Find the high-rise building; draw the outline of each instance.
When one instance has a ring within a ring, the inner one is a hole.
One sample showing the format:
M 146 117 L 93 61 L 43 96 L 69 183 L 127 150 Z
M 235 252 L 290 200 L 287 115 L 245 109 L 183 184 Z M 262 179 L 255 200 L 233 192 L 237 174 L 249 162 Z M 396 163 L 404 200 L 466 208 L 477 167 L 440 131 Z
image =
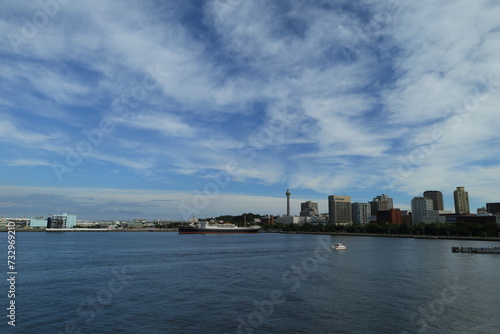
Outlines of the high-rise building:
M 500 203 L 486 203 L 487 212 L 495 215 L 500 214 Z
M 393 199 L 384 194 L 381 195 L 374 198 L 372 202 L 369 202 L 369 203 L 371 207 L 371 215 L 376 215 L 378 210 L 388 210 L 393 208 Z
M 423 197 L 427 198 L 432 199 L 433 203 L 433 210 L 444 210 L 444 205 L 442 192 L 440 191 L 432 190 L 428 190 L 423 193 Z
M 329 223 L 336 224 L 351 224 L 352 220 L 351 197 L 347 196 L 329 195 L 328 198 Z
M 304 202 L 306 203 L 301 203 L 301 209 L 300 216 L 307 217 L 314 216 L 318 216 L 319 214 L 318 207 L 318 203 L 309 201 Z
M 368 203 L 363 203 L 355 202 L 351 204 L 352 210 L 352 220 L 354 224 L 366 224 L 369 222 L 368 219 L 370 217 L 371 213 L 370 204 Z
M 458 214 L 469 214 L 470 212 L 469 200 L 468 196 L 468 192 L 465 191 L 464 187 L 456 187 L 458 188 L 454 191 L 454 195 L 455 213 Z
M 432 210 L 433 206 L 433 202 L 432 199 L 426 198 L 419 196 L 413 198 L 411 202 L 412 218 L 412 224 L 417 224 L 422 223 L 424 222 L 424 218 L 427 214 L 427 211 Z

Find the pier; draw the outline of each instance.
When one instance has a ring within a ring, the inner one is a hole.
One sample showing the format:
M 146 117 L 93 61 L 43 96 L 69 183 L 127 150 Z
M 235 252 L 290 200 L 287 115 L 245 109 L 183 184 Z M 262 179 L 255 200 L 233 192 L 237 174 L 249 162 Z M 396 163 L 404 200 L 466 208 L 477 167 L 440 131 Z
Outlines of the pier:
M 452 247 L 452 252 L 457 253 L 493 253 L 500 254 L 500 247 Z

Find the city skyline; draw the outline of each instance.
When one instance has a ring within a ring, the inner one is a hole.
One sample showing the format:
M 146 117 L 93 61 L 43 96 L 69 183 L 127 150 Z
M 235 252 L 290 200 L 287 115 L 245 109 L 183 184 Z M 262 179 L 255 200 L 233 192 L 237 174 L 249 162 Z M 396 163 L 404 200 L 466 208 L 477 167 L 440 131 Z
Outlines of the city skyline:
M 453 209 L 453 190 L 462 185 L 468 190 L 471 213 L 488 202 L 500 202 L 500 158 L 498 107 L 500 103 L 500 64 L 498 60 L 500 5 L 485 0 L 452 2 L 438 1 L 427 3 L 398 1 L 322 2 L 248 2 L 239 0 L 155 1 L 102 2 L 48 1 L 20 2 L 10 0 L 2 2 L 0 52 L 1 88 L 0 105 L 0 212 L 5 216 L 41 216 L 56 212 L 66 212 L 90 219 L 168 218 L 182 219 L 248 212 L 286 214 L 284 189 L 291 189 L 291 215 L 299 215 L 301 202 L 317 201 L 320 212 L 327 212 L 327 195 L 350 195 L 353 202 L 370 202 L 376 195 L 387 194 L 394 200 L 394 208 L 409 209 L 412 198 L 431 188 L 442 191 L 446 210 Z
M 389 194 L 384 194 L 376 196 L 370 200 L 361 201 L 350 196 L 340 195 L 329 195 L 325 198 L 312 200 L 308 197 L 289 197 L 285 195 L 292 190 L 287 189 L 285 194 L 280 197 L 266 197 L 266 206 L 260 211 L 248 209 L 248 203 L 256 202 L 260 202 L 261 197 L 257 196 L 236 196 L 229 194 L 221 194 L 217 196 L 217 200 L 229 203 L 233 206 L 239 206 L 239 211 L 227 212 L 229 211 L 223 211 L 210 215 L 208 210 L 194 218 L 214 217 L 225 215 L 238 215 L 243 213 L 268 214 L 279 216 L 286 216 L 289 207 L 291 216 L 299 216 L 305 204 L 313 204 L 318 211 L 318 214 L 329 214 L 329 198 L 333 196 L 349 198 L 351 203 L 367 204 L 370 209 L 370 204 L 374 199 L 387 198 L 392 199 Z M 93 216 L 85 212 L 66 210 L 64 206 L 59 206 L 54 210 L 48 210 L 52 212 L 47 213 L 43 211 L 31 210 L 26 210 L 21 213 L 8 214 L 4 211 L 0 212 L 2 217 L 28 217 L 47 216 L 65 211 L 71 211 L 72 214 L 77 214 L 81 219 L 102 220 L 129 220 L 137 218 L 186 220 L 194 217 L 192 216 L 187 218 L 183 217 L 178 217 L 166 214 L 157 216 L 151 215 L 135 215 L 121 216 L 117 215 L 99 216 Z M 130 193 L 116 192 L 115 196 L 122 196 L 123 200 L 132 201 L 132 198 L 140 197 L 147 198 L 152 202 L 158 193 L 146 191 L 131 191 Z M 412 211 L 412 200 L 417 197 L 425 198 L 418 194 L 410 198 L 409 203 L 394 203 L 392 207 L 402 210 Z M 453 200 L 454 198 L 454 191 L 450 194 L 442 193 L 443 198 L 451 198 L 451 205 L 444 205 L 444 209 L 456 214 Z M 476 207 L 470 207 L 470 213 L 475 215 L 476 209 L 486 207 L 487 203 L 481 203 Z M 39 199 L 40 202 L 48 200 L 49 196 L 41 196 Z M 12 187 L 11 189 L 14 193 L 18 188 Z M 60 195 L 69 197 L 68 192 Z M 425 197 L 426 198 L 432 201 L 432 198 Z M 495 204 L 497 201 L 489 201 Z M 87 190 L 82 188 L 82 192 Z

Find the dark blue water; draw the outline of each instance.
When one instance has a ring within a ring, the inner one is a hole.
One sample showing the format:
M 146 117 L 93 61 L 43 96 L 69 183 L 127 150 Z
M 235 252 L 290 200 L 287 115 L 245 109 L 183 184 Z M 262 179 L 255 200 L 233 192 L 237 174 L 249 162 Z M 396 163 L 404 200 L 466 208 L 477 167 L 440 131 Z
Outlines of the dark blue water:
M 17 233 L 16 329 L 7 325 L 7 286 L 4 279 L 0 301 L 5 314 L 0 325 L 0 332 L 31 333 L 394 333 L 500 333 L 500 293 L 498 289 L 500 274 L 500 256 L 487 254 L 456 254 L 451 252 L 451 246 L 490 246 L 491 242 L 479 242 L 360 237 L 270 234 L 242 235 L 180 235 L 174 233 L 122 232 L 110 233 Z M 330 251 L 330 245 L 341 241 L 349 247 L 346 251 Z M 6 233 L 1 233 L 0 247 L 6 248 Z

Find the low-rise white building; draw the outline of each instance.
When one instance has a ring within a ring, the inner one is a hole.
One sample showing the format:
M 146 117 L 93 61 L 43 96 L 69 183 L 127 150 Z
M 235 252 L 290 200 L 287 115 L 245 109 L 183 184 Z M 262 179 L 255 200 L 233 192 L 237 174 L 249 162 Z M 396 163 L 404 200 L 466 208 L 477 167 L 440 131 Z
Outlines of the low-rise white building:
M 446 218 L 445 214 L 452 214 L 452 212 L 451 211 L 443 210 L 427 210 L 425 215 L 423 218 L 423 223 L 427 224 L 436 223 L 446 223 Z
M 312 224 L 321 222 L 323 221 L 319 218 L 321 217 L 313 216 L 308 217 L 302 216 L 288 216 L 284 215 L 276 219 L 275 220 L 276 223 L 281 224 L 293 224 L 302 225 L 306 223 L 312 223 Z
M 47 217 L 31 217 L 30 222 L 30 227 L 45 228 L 46 228 L 47 224 Z

